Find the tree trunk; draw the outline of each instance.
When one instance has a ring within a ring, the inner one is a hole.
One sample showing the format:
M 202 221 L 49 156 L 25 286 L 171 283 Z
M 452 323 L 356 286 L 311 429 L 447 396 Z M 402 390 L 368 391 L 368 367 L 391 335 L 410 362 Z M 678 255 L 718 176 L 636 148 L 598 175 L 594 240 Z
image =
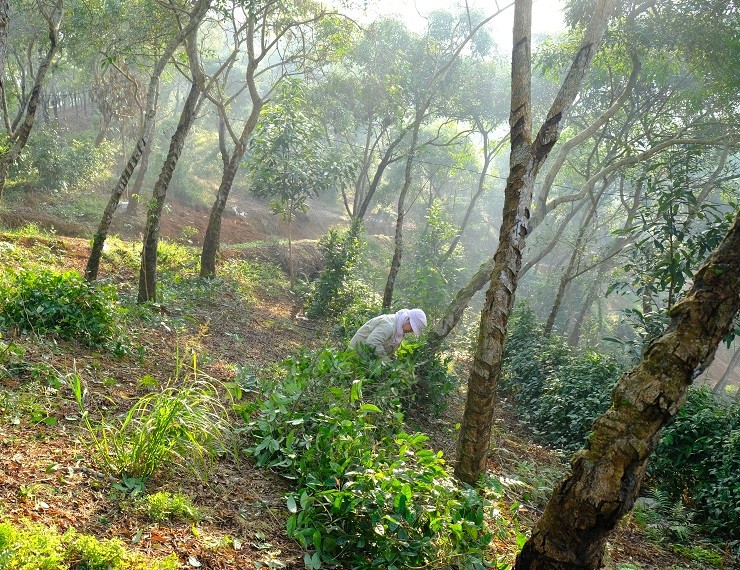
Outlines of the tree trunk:
M 147 92 L 147 108 L 140 138 L 135 146 L 129 159 L 112 192 L 97 231 L 94 236 L 91 253 L 86 266 L 85 278 L 91 281 L 97 279 L 104 244 L 115 212 L 121 197 L 127 186 L 131 176 L 151 138 L 154 127 L 157 103 L 157 97 L 159 78 L 171 56 L 184 39 L 196 29 L 210 6 L 210 0 L 198 0 L 190 14 L 189 22 L 168 45 L 153 70 Z
M 146 229 L 143 242 L 137 302 L 142 303 L 156 300 L 156 284 L 157 250 L 160 232 L 160 222 L 168 187 L 185 143 L 190 128 L 195 118 L 203 83 L 194 79 L 184 104 L 176 130 L 171 139 L 169 150 L 158 179 L 153 190 L 152 199 L 148 208 Z
M 239 153 L 235 150 L 231 158 L 224 168 L 216 199 L 212 207 L 207 228 L 205 233 L 201 257 L 200 278 L 213 278 L 216 274 L 216 258 L 220 243 L 220 234 L 223 212 L 238 169 L 240 159 L 243 155 L 243 150 Z
M 0 84 L 3 83 L 4 72 L 7 55 L 7 40 L 9 28 L 9 4 L 8 0 L 0 0 Z
M 571 106 L 580 88 L 582 79 L 594 56 L 596 48 L 605 30 L 608 19 L 616 4 L 616 0 L 598 0 L 578 52 L 555 100 L 535 140 L 531 143 L 531 0 L 517 0 L 515 4 L 512 63 L 511 111 L 510 117 L 511 139 L 510 170 L 506 183 L 503 214 L 498 248 L 494 257 L 495 263 L 482 312 L 477 348 L 468 383 L 467 399 L 459 437 L 455 475 L 464 482 L 475 485 L 485 469 L 493 419 L 494 393 L 500 376 L 507 323 L 514 303 L 518 274 L 521 267 L 521 253 L 524 248 L 534 184 L 538 172 L 559 137 L 563 115 Z
M 590 200 L 591 207 L 581 222 L 576 241 L 567 266 L 560 280 L 558 290 L 552 307 L 544 328 L 543 332 L 545 336 L 550 336 L 552 332 L 559 309 L 565 296 L 566 289 L 574 277 L 574 272 L 576 268 L 580 263 L 580 257 L 586 232 L 596 211 L 599 202 L 609 182 L 605 181 L 600 192 Z
M 264 101 L 260 96 L 254 78 L 258 63 L 252 48 L 248 47 L 249 60 L 246 73 L 246 80 L 252 103 L 252 108 L 230 158 L 224 161 L 224 168 L 216 199 L 213 205 L 205 235 L 201 257 L 200 278 L 213 278 L 216 273 L 216 257 L 220 242 L 220 232 L 223 212 L 241 160 L 246 150 L 246 141 L 256 127 Z M 226 120 L 222 117 L 219 122 L 219 147 L 222 157 L 227 157 L 225 145 Z M 248 35 L 248 46 L 252 46 L 252 37 L 254 33 L 254 26 L 250 24 Z
M 384 292 L 382 307 L 387 311 L 391 308 L 392 299 L 395 282 L 400 266 L 402 250 L 403 225 L 405 213 L 405 198 L 411 185 L 412 179 L 412 168 L 418 141 L 418 136 L 421 123 L 425 115 L 427 106 L 426 105 L 417 111 L 415 120 L 412 129 L 412 137 L 408 154 L 406 160 L 404 180 L 404 184 L 399 195 L 397 209 L 397 218 L 396 223 L 394 244 L 395 242 L 394 252 Z
M 49 47 L 45 56 L 41 62 L 37 71 L 33 87 L 25 109 L 25 115 L 16 132 L 8 132 L 10 140 L 10 148 L 0 155 L 0 198 L 2 198 L 7 182 L 7 177 L 10 165 L 18 158 L 26 145 L 33 127 L 37 110 L 41 101 L 41 90 L 48 69 L 58 49 L 59 35 L 59 28 L 63 12 L 62 0 L 59 0 L 52 10 L 47 19 L 48 29 Z M 7 34 L 7 27 L 5 27 L 3 33 Z M 6 49 L 6 42 L 1 48 Z M 7 9 L 4 14 L 7 18 Z M 3 68 L 5 59 L 3 56 Z
M 138 208 L 141 202 L 141 194 L 143 185 L 148 168 L 153 146 L 152 144 L 147 144 L 144 148 L 141 157 L 141 161 L 129 196 L 129 200 L 126 208 L 125 215 L 132 218 L 136 216 L 138 212 Z M 149 138 L 150 141 L 154 140 L 154 125 L 152 125 L 152 132 Z
M 581 328 L 585 319 L 589 312 L 595 300 L 600 287 L 603 272 L 600 269 L 598 279 L 591 283 L 588 292 L 585 302 L 582 305 L 574 324 L 567 341 L 570 346 L 577 347 L 580 341 Z
M 476 484 L 480 476 L 485 470 L 493 417 L 494 391 L 501 367 L 507 320 L 513 306 L 517 275 L 519 268 L 531 198 L 521 194 L 531 194 L 533 181 L 529 167 L 532 152 L 531 137 L 531 0 L 517 0 L 515 6 L 512 60 L 511 112 L 509 121 L 511 132 L 510 170 L 505 189 L 505 196 L 498 248 L 494 257 L 494 266 L 482 313 L 476 353 L 468 382 L 467 397 L 458 444 L 455 476 L 469 484 Z
M 559 484 L 516 561 L 515 570 L 568 570 L 601 568 L 606 539 L 621 517 L 631 509 L 638 495 L 649 455 L 657 445 L 661 428 L 676 415 L 684 401 L 688 387 L 711 362 L 719 343 L 731 328 L 734 317 L 740 309 L 740 213 L 724 240 L 696 274 L 690 291 L 670 312 L 671 321 L 665 331 L 649 345 L 641 362 L 622 377 L 614 387 L 612 407 L 595 421 L 587 448 L 573 455 L 570 474 Z
M 427 346 L 431 353 L 435 354 L 439 352 L 442 343 L 458 323 L 473 296 L 484 287 L 490 279 L 493 264 L 493 260 L 486 260 L 465 286 L 458 291 L 455 297 L 448 306 L 444 315 L 427 335 Z
M 722 394 L 726 387 L 733 372 L 740 362 L 740 347 L 736 347 L 735 351 L 733 354 L 727 367 L 719 381 L 715 385 L 713 389 L 713 394 Z

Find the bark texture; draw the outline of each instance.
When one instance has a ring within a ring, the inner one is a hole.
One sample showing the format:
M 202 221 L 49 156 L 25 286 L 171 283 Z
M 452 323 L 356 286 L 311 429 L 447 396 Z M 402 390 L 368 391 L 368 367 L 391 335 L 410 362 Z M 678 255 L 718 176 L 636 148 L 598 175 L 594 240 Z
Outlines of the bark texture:
M 116 209 L 134 171 L 151 139 L 154 128 L 157 104 L 159 79 L 171 56 L 187 36 L 192 33 L 199 25 L 210 5 L 210 0 L 199 0 L 194 6 L 189 15 L 188 23 L 169 43 L 156 63 L 151 75 L 147 93 L 147 104 L 140 136 L 116 184 L 113 189 L 94 237 L 90 256 L 87 263 L 85 273 L 86 279 L 92 281 L 97 279 L 103 249 Z
M 202 87 L 202 83 L 194 79 L 184 104 L 176 130 L 171 139 L 168 153 L 158 179 L 154 188 L 152 198 L 147 213 L 147 220 L 142 252 L 137 301 L 143 303 L 150 301 L 156 301 L 156 282 L 157 250 L 160 232 L 160 222 L 168 187 L 180 156 L 191 125 L 194 121 Z
M 495 255 L 491 281 L 482 310 L 478 343 L 468 383 L 467 399 L 459 437 L 455 475 L 465 483 L 476 484 L 485 469 L 493 420 L 494 393 L 501 371 L 507 322 L 513 308 L 522 252 L 527 234 L 534 183 L 538 172 L 559 137 L 563 116 L 568 111 L 580 89 L 583 76 L 590 65 L 605 30 L 607 22 L 616 5 L 616 0 L 597 0 L 591 20 L 584 34 L 584 38 L 559 91 L 535 140 L 531 143 L 531 0 L 517 0 L 515 4 L 512 61 L 511 112 L 510 116 L 511 142 L 510 169 L 505 189 L 504 206 L 498 249 Z
M 588 446 L 573 456 L 570 474 L 559 484 L 516 562 L 515 570 L 569 570 L 601 568 L 606 539 L 621 517 L 631 509 L 637 497 L 649 456 L 657 444 L 661 428 L 677 413 L 693 380 L 710 364 L 719 343 L 730 330 L 734 317 L 740 309 L 740 213 L 725 239 L 695 275 L 693 286 L 685 297 L 670 310 L 671 321 L 664 333 L 648 347 L 641 362 L 622 377 L 614 388 L 611 408 L 596 420 Z

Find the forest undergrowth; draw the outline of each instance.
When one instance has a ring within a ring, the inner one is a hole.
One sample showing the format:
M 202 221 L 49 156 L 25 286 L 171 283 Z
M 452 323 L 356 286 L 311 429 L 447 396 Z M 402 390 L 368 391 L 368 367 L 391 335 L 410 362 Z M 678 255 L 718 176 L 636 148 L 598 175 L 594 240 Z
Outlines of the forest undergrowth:
M 487 477 L 478 496 L 453 490 L 449 480 L 462 404 L 462 389 L 454 388 L 435 412 L 399 397 L 409 377 L 399 368 L 376 371 L 378 380 L 395 382 L 393 390 L 351 381 L 361 363 L 346 355 L 330 324 L 294 318 L 294 298 L 278 265 L 235 258 L 223 262 L 216 280 L 197 279 L 197 249 L 167 241 L 160 243 L 160 302 L 145 306 L 134 304 L 139 244 L 111 238 L 105 255 L 100 286 L 91 291 L 79 277 L 90 249 L 87 240 L 60 236 L 28 226 L 0 234 L 0 260 L 5 270 L 1 287 L 6 304 L 12 290 L 47 294 L 25 328 L 3 316 L 0 362 L 0 568 L 280 568 L 365 567 L 346 553 L 366 548 L 351 537 L 375 543 L 373 568 L 411 568 L 437 551 L 440 557 L 426 568 L 508 568 L 546 502 L 550 489 L 566 469 L 568 458 L 533 442 L 532 433 L 506 404 L 499 405 Z M 731 554 L 701 544 L 667 540 L 661 526 L 676 520 L 639 510 L 623 521 L 609 546 L 609 565 L 617 570 L 737 568 Z M 372 480 L 344 470 L 356 493 L 345 494 L 330 481 L 334 462 L 355 454 L 379 476 Z M 380 505 L 385 492 L 398 498 L 389 512 L 367 508 L 370 528 L 345 526 L 362 503 L 342 503 L 366 492 Z M 397 458 L 364 448 L 368 440 L 416 457 L 408 478 L 381 475 L 403 472 Z M 325 455 L 306 453 L 334 431 L 351 443 L 329 462 Z M 347 386 L 300 385 L 307 369 L 315 379 L 323 365 L 333 379 L 346 373 Z M 66 295 L 83 300 L 84 312 L 74 313 L 67 304 L 48 301 Z M 445 497 L 445 503 L 423 504 L 426 494 Z M 458 363 L 457 373 L 464 381 L 464 363 Z M 404 548 L 391 541 L 401 535 Z

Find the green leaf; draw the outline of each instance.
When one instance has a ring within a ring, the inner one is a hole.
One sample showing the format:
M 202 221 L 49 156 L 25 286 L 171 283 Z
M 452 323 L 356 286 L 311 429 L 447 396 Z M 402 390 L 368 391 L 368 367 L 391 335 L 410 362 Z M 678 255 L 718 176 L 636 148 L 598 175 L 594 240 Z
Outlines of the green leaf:
M 287 507 L 289 512 L 293 513 L 297 513 L 298 508 L 295 499 L 293 495 L 289 495 L 287 498 Z

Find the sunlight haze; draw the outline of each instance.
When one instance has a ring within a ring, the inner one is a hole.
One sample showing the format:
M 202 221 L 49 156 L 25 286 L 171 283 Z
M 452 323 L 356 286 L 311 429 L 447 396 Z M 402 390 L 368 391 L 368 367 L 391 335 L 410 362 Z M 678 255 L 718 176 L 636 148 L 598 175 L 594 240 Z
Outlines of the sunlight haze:
M 369 3 L 368 14 L 398 15 L 410 28 L 422 31 L 424 24 L 424 17 L 432 11 L 444 9 L 453 10 L 458 7 L 464 6 L 464 2 L 458 2 L 446 0 L 376 0 Z M 502 13 L 494 18 L 489 26 L 496 42 L 501 50 L 510 51 L 514 8 L 512 0 L 501 0 L 494 2 L 487 0 L 471 0 L 467 3 L 471 9 L 481 11 L 487 14 L 498 8 L 502 8 Z M 533 34 L 553 34 L 565 30 L 565 25 L 563 19 L 562 9 L 564 3 L 560 0 L 536 0 L 533 4 Z

